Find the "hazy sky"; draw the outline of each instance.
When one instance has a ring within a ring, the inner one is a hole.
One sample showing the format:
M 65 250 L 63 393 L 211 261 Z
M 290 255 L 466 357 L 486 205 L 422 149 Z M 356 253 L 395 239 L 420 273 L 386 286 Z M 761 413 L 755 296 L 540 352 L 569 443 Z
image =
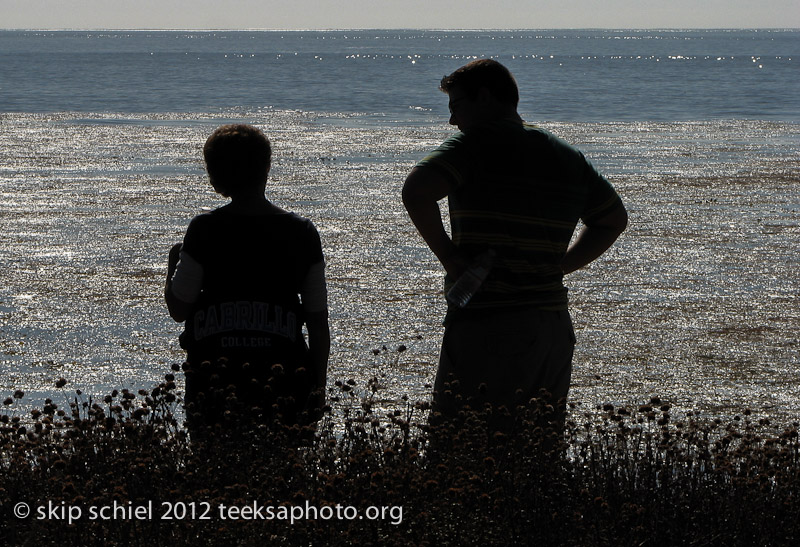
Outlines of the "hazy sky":
M 47 29 L 123 29 L 237 29 L 252 28 L 275 29 L 390 28 L 728 28 L 800 28 L 800 1 L 796 0 L 417 0 L 392 1 L 370 0 L 12 0 L 0 0 L 0 28 Z

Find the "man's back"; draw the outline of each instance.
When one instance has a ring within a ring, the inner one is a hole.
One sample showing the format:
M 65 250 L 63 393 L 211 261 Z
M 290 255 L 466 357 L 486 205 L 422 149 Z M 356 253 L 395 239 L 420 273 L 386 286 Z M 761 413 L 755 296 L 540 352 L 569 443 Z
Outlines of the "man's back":
M 411 169 L 403 187 L 403 202 L 415 227 L 446 270 L 448 285 L 466 274 L 469 263 L 487 251 L 495 251 L 495 265 L 478 293 L 462 308 L 448 306 L 439 365 L 434 385 L 435 401 L 440 411 L 452 416 L 464 402 L 490 403 L 513 407 L 547 391 L 557 406 L 557 421 L 563 420 L 564 402 L 568 392 L 575 340 L 562 276 L 586 265 L 608 249 L 627 225 L 627 213 L 614 189 L 577 150 L 544 131 L 525 125 L 517 110 L 520 95 L 512 74 L 494 59 L 477 59 L 443 78 L 439 88 L 447 94 L 450 122 L 461 130 Z M 444 228 L 438 202 L 446 196 L 450 201 L 451 235 Z M 580 218 L 585 225 L 573 242 L 572 235 Z M 457 387 L 462 399 L 453 396 Z
M 547 310 L 563 310 L 567 308 L 566 290 L 563 285 L 560 262 L 566 251 L 579 218 L 589 218 L 617 205 L 619 199 L 609 184 L 577 150 L 542 129 L 510 120 L 506 120 L 469 129 L 450 138 L 419 164 L 437 168 L 453 181 L 455 189 L 448 195 L 453 242 L 464 255 L 475 257 L 489 249 L 496 253 L 495 265 L 482 290 L 466 308 L 472 310 L 530 307 Z

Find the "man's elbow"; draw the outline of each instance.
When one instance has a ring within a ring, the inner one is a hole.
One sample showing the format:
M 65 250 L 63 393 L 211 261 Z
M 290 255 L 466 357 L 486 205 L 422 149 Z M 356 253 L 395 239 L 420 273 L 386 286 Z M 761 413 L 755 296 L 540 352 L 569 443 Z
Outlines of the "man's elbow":
M 601 219 L 594 224 L 596 227 L 601 228 L 618 236 L 624 232 L 628 225 L 629 219 L 626 208 L 621 203 Z
M 403 203 L 407 210 L 412 209 L 420 205 L 435 203 L 447 196 L 452 189 L 450 181 L 436 171 L 429 168 L 414 167 L 409 174 L 404 183 L 401 194 Z
M 616 229 L 618 235 L 622 234 L 627 228 L 629 224 L 629 216 L 624 206 L 620 205 L 618 215 L 616 221 Z
M 413 209 L 416 204 L 425 199 L 421 186 L 415 182 L 411 176 L 409 176 L 404 183 L 401 193 L 402 203 L 406 209 Z

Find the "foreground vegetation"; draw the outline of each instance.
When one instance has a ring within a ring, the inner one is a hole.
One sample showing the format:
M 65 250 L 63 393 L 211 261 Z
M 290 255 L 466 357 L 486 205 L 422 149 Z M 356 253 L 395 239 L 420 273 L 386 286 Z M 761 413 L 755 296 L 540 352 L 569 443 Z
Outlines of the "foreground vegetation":
M 502 434 L 487 427 L 487 416 L 502 417 L 505 410 L 483 408 L 461 415 L 458 423 L 429 426 L 426 406 L 410 403 L 389 414 L 372 409 L 377 382 L 364 386 L 337 382 L 331 405 L 317 429 L 249 424 L 235 412 L 203 441 L 191 442 L 177 418 L 180 403 L 172 374 L 151 391 L 111 393 L 102 401 L 91 401 L 76 392 L 65 409 L 48 400 L 42 409 L 20 417 L 20 391 L 7 398 L 0 413 L 0 536 L 8 545 L 353 545 L 660 545 L 795 545 L 800 539 L 800 480 L 798 424 L 778 426 L 744 415 L 728 421 L 702 421 L 692 416 L 674 422 L 669 407 L 655 398 L 639 408 L 602 407 L 587 413 L 573 406 L 563 436 L 542 425 L 553 408 L 535 401 L 513 418 Z

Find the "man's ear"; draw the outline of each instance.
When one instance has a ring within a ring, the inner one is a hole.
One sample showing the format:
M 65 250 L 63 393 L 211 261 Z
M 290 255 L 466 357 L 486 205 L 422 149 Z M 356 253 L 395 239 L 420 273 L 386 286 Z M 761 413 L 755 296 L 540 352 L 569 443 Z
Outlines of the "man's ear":
M 489 103 L 493 103 L 497 101 L 489 89 L 485 87 L 480 87 L 478 93 L 476 97 L 476 101 L 484 104 Z

